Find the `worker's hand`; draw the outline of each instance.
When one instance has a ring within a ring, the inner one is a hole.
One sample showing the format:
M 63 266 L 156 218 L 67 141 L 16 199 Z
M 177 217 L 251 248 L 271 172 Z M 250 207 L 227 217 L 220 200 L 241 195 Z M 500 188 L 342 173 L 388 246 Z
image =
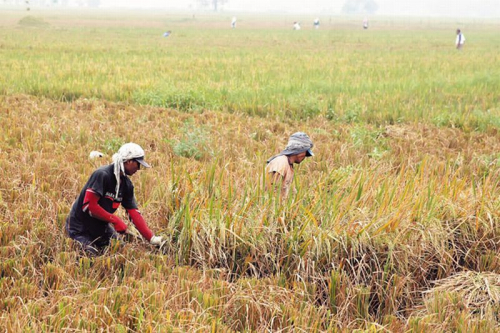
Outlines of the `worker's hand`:
M 115 230 L 119 233 L 124 233 L 127 229 L 127 225 L 118 217 L 114 215 L 111 215 L 111 223 L 112 223 Z
M 150 240 L 150 244 L 154 245 L 155 246 L 161 246 L 163 240 L 161 236 L 152 236 L 152 238 Z

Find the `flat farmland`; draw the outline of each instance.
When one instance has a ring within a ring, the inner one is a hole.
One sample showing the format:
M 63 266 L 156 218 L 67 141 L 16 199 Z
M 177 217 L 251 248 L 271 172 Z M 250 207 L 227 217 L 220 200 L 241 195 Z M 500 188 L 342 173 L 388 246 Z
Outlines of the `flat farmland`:
M 499 220 L 500 132 L 500 24 L 494 21 L 372 18 L 370 28 L 362 31 L 359 18 L 322 17 L 320 30 L 312 30 L 312 17 L 238 15 L 238 29 L 229 29 L 232 15 L 184 14 L 137 11 L 4 11 L 0 12 L 0 170 L 0 326 L 7 331 L 286 331 L 498 331 L 500 324 L 500 233 Z M 64 223 L 73 202 L 94 168 L 111 162 L 111 156 L 124 142 L 140 143 L 152 168 L 132 176 L 140 209 L 151 228 L 168 240 L 160 251 L 143 242 L 134 230 L 123 240 L 113 243 L 103 257 L 85 258 L 64 234 Z M 313 139 L 315 156 L 298 165 L 291 196 L 282 202 L 265 188 L 265 161 L 284 147 L 290 134 L 305 131 Z M 455 29 L 460 27 L 468 40 L 462 52 L 454 49 Z M 103 159 L 88 160 L 88 153 L 94 149 L 105 153 Z M 292 22 L 302 21 L 303 30 L 292 31 Z M 168 38 L 161 37 L 167 29 L 173 32 Z

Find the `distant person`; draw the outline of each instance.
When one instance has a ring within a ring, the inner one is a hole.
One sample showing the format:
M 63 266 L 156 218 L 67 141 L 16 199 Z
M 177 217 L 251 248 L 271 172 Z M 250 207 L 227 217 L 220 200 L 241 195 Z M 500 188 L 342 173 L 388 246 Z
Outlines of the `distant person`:
M 363 23 L 363 29 L 368 29 L 368 19 L 366 18 L 364 18 Z
M 237 18 L 235 17 L 233 17 L 231 23 L 232 30 L 233 29 L 237 28 L 236 27 Z
M 316 18 L 313 23 L 315 29 L 319 29 L 320 23 L 319 18 Z
M 314 156 L 312 151 L 313 143 L 307 134 L 302 132 L 296 132 L 290 136 L 288 143 L 285 149 L 278 154 L 270 158 L 267 162 L 266 172 L 268 181 L 268 185 L 271 189 L 280 184 L 281 199 L 287 199 L 294 176 L 293 164 L 299 164 L 307 157 Z
M 135 143 L 128 143 L 123 145 L 113 157 L 113 163 L 99 168 L 93 172 L 74 203 L 66 222 L 66 229 L 68 236 L 78 242 L 86 253 L 91 256 L 102 254 L 104 249 L 110 244 L 110 239 L 117 239 L 117 233 L 123 233 L 128 229 L 124 221 L 114 214 L 120 205 L 125 208 L 130 219 L 140 233 L 150 244 L 157 246 L 162 245 L 162 237 L 154 235 L 147 225 L 138 209 L 137 203 L 134 194 L 134 187 L 129 177 L 136 173 L 141 167 L 150 168 L 149 164 L 145 162 L 143 149 Z
M 465 40 L 465 38 L 463 34 L 462 34 L 460 29 L 457 29 L 456 32 L 457 35 L 455 45 L 456 43 L 456 49 L 461 50 L 463 47 Z
M 294 30 L 300 30 L 301 28 L 300 23 L 298 22 L 294 22 L 293 29 Z
M 171 31 L 170 30 L 166 32 L 163 34 L 163 37 L 169 37 L 171 35 Z

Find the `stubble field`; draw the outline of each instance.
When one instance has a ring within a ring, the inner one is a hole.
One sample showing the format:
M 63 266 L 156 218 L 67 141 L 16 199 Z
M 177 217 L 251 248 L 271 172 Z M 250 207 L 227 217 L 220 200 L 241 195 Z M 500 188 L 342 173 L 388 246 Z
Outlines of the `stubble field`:
M 28 331 L 289 331 L 498 331 L 500 324 L 500 230 L 499 223 L 500 127 L 500 25 L 494 22 L 372 19 L 370 30 L 362 31 L 355 20 L 323 17 L 320 31 L 312 30 L 312 18 L 302 18 L 304 30 L 291 31 L 292 17 L 241 17 L 235 30 L 229 28 L 230 17 L 157 13 L 32 12 L 8 11 L 0 13 L 0 123 L 0 170 L 0 327 L 7 332 Z M 64 221 L 78 192 L 96 167 L 110 162 L 112 154 L 126 141 L 141 144 L 152 167 L 133 176 L 137 200 L 149 226 L 168 240 L 160 252 L 132 234 L 111 246 L 104 256 L 92 259 L 82 256 L 63 232 Z M 285 147 L 289 134 L 302 130 L 312 137 L 315 155 L 297 167 L 293 194 L 283 203 L 264 188 L 264 161 Z M 456 26 L 462 27 L 468 43 L 461 53 L 452 48 Z M 100 160 L 88 160 L 89 151 L 100 150 L 107 156 Z M 161 37 L 165 30 L 173 30 L 171 37 Z

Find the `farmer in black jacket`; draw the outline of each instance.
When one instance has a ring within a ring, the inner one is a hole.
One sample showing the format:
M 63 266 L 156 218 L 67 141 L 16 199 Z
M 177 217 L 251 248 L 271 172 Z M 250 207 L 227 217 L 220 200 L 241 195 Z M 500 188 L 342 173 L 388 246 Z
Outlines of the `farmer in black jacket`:
M 91 255 L 98 255 L 110 243 L 110 239 L 116 238 L 117 233 L 124 233 L 128 226 L 117 216 L 113 214 L 121 204 L 125 208 L 130 219 L 143 237 L 153 245 L 160 246 L 162 242 L 162 237 L 154 235 L 147 225 L 138 209 L 134 194 L 134 186 L 129 178 L 139 170 L 141 166 L 149 168 L 149 164 L 144 161 L 144 150 L 138 145 L 134 143 L 128 143 L 123 145 L 113 157 L 113 164 L 101 167 L 93 172 L 74 203 L 66 223 L 66 230 L 70 238 L 79 242 L 87 253 Z

